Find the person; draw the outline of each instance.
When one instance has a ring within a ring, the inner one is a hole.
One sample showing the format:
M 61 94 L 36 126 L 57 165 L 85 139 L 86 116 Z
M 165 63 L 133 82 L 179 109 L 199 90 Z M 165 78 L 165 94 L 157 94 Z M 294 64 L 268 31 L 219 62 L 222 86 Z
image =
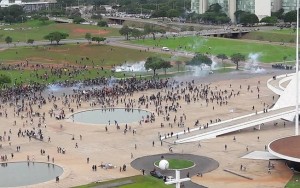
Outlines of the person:
M 146 170 L 142 169 L 142 175 L 145 175 L 145 171 Z
M 56 183 L 59 183 L 59 176 L 56 176 Z

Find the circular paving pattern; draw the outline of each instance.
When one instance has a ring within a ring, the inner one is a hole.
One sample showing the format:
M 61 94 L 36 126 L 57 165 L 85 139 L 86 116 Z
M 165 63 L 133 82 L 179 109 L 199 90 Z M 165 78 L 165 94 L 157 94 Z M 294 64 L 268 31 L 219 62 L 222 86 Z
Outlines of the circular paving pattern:
M 210 172 L 218 168 L 219 167 L 219 163 L 215 160 L 214 159 L 203 156 L 194 155 L 190 154 L 180 154 L 172 153 L 174 154 L 166 153 L 165 154 L 161 154 L 146 156 L 138 158 L 131 162 L 131 166 L 136 169 L 139 170 L 144 169 L 146 174 L 150 174 L 150 171 L 154 170 L 155 167 L 157 169 L 154 165 L 155 162 L 161 160 L 162 156 L 167 160 L 170 159 L 174 159 L 189 160 L 194 162 L 195 166 L 191 168 L 180 170 L 181 174 L 181 178 L 185 178 L 189 172 L 190 178 L 198 173 L 202 173 L 202 174 Z M 173 170 L 158 170 L 165 176 L 175 176 L 175 171 Z M 190 187 L 188 188 L 193 188 L 204 187 L 189 181 L 185 182 L 185 186 Z

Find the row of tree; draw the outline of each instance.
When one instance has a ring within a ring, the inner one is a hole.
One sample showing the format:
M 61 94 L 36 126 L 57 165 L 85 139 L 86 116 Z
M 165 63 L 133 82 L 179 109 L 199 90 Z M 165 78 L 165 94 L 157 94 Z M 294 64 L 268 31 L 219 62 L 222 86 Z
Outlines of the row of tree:
M 212 64 L 212 60 L 207 55 L 199 53 L 197 53 L 190 61 L 186 62 L 186 65 L 197 66 L 202 65 L 200 64 L 205 64 L 209 66 L 213 65 Z M 244 61 L 245 61 L 246 58 L 245 55 L 244 55 L 240 53 L 235 53 L 230 56 L 231 61 L 236 65 L 236 70 L 240 69 L 239 68 L 239 62 Z M 230 58 L 225 54 L 218 54 L 216 57 L 222 60 L 222 64 L 224 60 Z
M 146 70 L 153 70 L 154 77 L 156 74 L 156 70 L 160 69 L 164 69 L 165 75 L 167 69 L 172 67 L 171 63 L 159 57 L 154 56 L 152 57 L 148 57 L 144 65 Z M 199 53 L 197 53 L 191 60 L 186 62 L 186 65 L 195 66 L 199 66 L 203 64 L 210 66 L 212 65 L 212 61 L 207 55 Z M 244 61 L 245 61 L 246 58 L 245 55 L 244 55 L 240 53 L 235 53 L 230 56 L 231 61 L 236 65 L 236 70 L 239 70 L 239 62 Z M 217 57 L 218 58 L 222 60 L 222 61 L 229 58 L 226 54 L 218 54 Z M 178 67 L 180 63 L 181 62 L 177 62 Z
M 141 30 L 134 28 L 129 28 L 129 26 L 125 25 L 119 30 L 119 33 L 124 36 L 126 40 L 129 40 L 129 37 L 134 37 L 136 39 L 144 38 L 146 35 L 151 34 L 154 41 L 155 39 L 156 41 L 156 34 L 159 33 L 163 34 L 167 32 L 166 31 L 160 28 L 156 28 L 154 25 L 146 24 L 143 30 Z

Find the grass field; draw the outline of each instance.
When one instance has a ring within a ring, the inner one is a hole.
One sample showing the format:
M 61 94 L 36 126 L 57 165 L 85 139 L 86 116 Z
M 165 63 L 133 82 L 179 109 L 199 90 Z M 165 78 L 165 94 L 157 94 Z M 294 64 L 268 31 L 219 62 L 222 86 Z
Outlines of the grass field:
M 294 29 L 284 29 L 280 30 L 266 30 L 251 32 L 242 37 L 242 39 L 259 40 L 263 41 L 280 42 L 291 43 L 295 43 L 296 41 L 296 33 L 292 30 Z
M 151 176 L 134 176 L 132 177 L 124 178 L 110 181 L 106 182 L 97 183 L 93 183 L 76 187 L 77 188 L 90 188 L 102 185 L 107 185 L 112 183 L 128 181 L 128 180 L 133 182 L 134 183 L 126 185 L 120 186 L 117 187 L 120 188 L 170 188 L 174 186 L 169 185 L 165 185 L 163 181 L 160 179 L 155 178 Z
M 194 162 L 188 160 L 174 159 L 170 159 L 166 160 L 169 162 L 169 169 L 180 169 L 189 168 L 193 166 L 194 164 Z M 156 161 L 155 164 L 157 166 L 159 166 L 159 161 Z
M 152 71 L 142 73 L 122 72 L 112 72 L 111 69 L 113 65 L 120 65 L 126 62 L 129 63 L 133 63 L 144 60 L 148 57 L 154 55 L 167 59 L 169 58 L 169 56 L 148 52 L 124 48 L 93 44 L 94 45 L 82 44 L 81 45 L 75 44 L 70 44 L 66 45 L 57 45 L 34 47 L 21 47 L 11 48 L 1 51 L 0 52 L 0 63 L 13 65 L 28 61 L 30 66 L 38 64 L 44 66 L 44 68 L 33 71 L 34 68 L 26 68 L 23 70 L 0 70 L 0 74 L 6 74 L 11 77 L 13 82 L 10 84 L 17 84 L 37 82 L 40 83 L 47 84 L 59 81 L 68 80 L 82 80 L 99 77 L 108 77 L 112 76 L 117 78 L 130 77 L 134 75 L 138 76 L 149 77 L 153 75 Z M 65 67 L 65 65 L 81 66 L 85 65 L 89 66 L 89 70 L 82 70 L 78 75 L 71 77 L 67 74 L 73 70 L 66 69 L 65 74 L 60 77 L 49 75 L 50 67 L 55 66 Z M 177 66 L 167 71 L 167 72 L 172 71 L 172 73 L 165 76 L 162 69 L 156 72 L 161 75 L 159 77 L 169 77 L 177 74 Z M 40 77 L 46 73 L 48 73 L 49 79 L 45 80 Z M 183 64 L 180 68 L 180 71 L 183 71 Z M 104 70 L 101 69 L 102 66 Z
M 290 181 L 286 184 L 285 188 L 299 188 L 300 186 L 300 174 L 295 174 Z
M 216 38 L 194 37 L 180 37 L 176 38 L 163 39 L 151 40 L 153 39 L 131 41 L 134 43 L 149 46 L 157 46 L 161 47 L 166 46 L 172 49 L 187 51 L 204 53 L 208 53 L 216 55 L 222 53 L 224 53 L 229 56 L 235 53 L 241 53 L 247 56 L 252 53 L 259 53 L 260 55 L 259 61 L 266 63 L 277 62 L 282 62 L 284 56 L 287 56 L 287 61 L 294 60 L 295 58 L 295 48 L 276 45 L 267 44 L 251 42 L 240 40 L 230 39 Z
M 0 62 L 16 62 L 28 60 L 33 63 L 38 63 L 59 64 L 68 63 L 80 65 L 91 65 L 94 63 L 95 66 L 105 66 L 120 65 L 125 62 L 135 62 L 143 60 L 152 55 L 160 56 L 166 58 L 166 55 L 161 55 L 154 53 L 148 52 L 125 48 L 115 47 L 110 46 L 106 45 L 99 45 L 95 44 L 91 45 L 85 44 L 77 45 L 79 44 L 71 44 L 67 45 L 57 45 L 33 47 L 23 47 L 11 48 L 1 51 L 0 52 Z
M 40 40 L 44 40 L 43 37 L 49 33 L 55 31 L 65 32 L 69 34 L 69 38 L 84 38 L 85 34 L 89 32 L 94 36 L 101 36 L 105 37 L 110 36 L 120 36 L 117 28 L 111 28 L 107 27 L 103 28 L 97 26 L 89 25 L 74 24 L 62 23 L 56 23 L 52 21 L 48 21 L 44 23 L 36 20 L 33 20 L 23 23 L 16 24 L 4 26 L 0 26 L 0 42 L 5 42 L 5 38 L 8 36 L 12 37 L 13 42 L 21 41 L 19 42 L 27 42 L 27 39 L 34 39 L 35 41 Z M 15 30 L 3 30 L 7 28 L 11 28 Z

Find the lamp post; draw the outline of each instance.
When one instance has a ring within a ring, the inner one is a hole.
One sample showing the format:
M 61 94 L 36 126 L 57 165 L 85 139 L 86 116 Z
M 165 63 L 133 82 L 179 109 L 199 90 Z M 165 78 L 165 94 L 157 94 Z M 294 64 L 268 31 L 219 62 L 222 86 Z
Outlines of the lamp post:
M 299 70 L 299 37 L 299 0 L 297 0 L 297 14 L 296 35 L 296 101 L 295 124 L 295 134 L 296 136 L 299 135 L 299 113 L 298 115 L 299 107 L 299 100 L 298 102 L 299 94 L 299 74 L 298 76 Z

